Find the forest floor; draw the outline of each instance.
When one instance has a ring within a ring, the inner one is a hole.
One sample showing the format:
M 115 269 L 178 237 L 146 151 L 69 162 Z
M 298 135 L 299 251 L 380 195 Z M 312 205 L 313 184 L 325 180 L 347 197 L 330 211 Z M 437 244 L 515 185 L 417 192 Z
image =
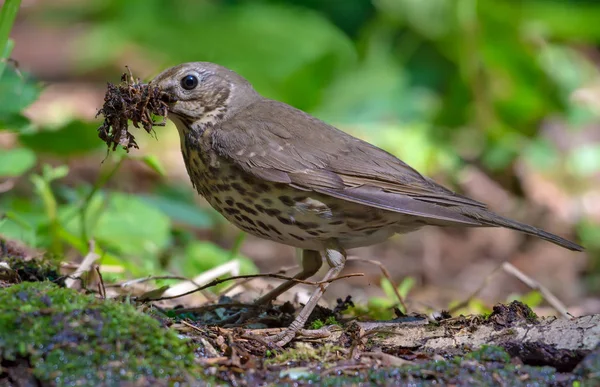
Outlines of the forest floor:
M 22 386 L 55 385 L 181 385 L 315 385 L 334 386 L 361 385 L 552 386 L 600 386 L 600 314 L 570 319 L 540 318 L 527 306 L 517 301 L 507 305 L 498 304 L 488 316 L 451 316 L 445 313 L 435 320 L 424 316 L 399 314 L 396 319 L 389 321 L 363 321 L 345 316 L 344 311 L 351 299 L 340 300 L 334 310 L 321 307 L 316 309 L 302 334 L 285 348 L 275 347 L 268 338 L 289 324 L 300 305 L 289 303 L 258 308 L 223 297 L 216 303 L 197 308 L 161 308 L 144 297 L 121 296 L 107 299 L 105 290 L 94 291 L 73 288 L 73 278 L 65 277 L 58 266 L 48 259 L 30 258 L 4 242 L 0 261 L 0 361 L 0 385 Z

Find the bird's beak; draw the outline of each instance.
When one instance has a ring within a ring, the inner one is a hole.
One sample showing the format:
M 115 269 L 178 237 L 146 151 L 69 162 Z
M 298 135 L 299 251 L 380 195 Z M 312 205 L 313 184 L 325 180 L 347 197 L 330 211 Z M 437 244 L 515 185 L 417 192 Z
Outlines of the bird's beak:
M 177 98 L 175 97 L 175 93 L 172 92 L 172 89 L 168 82 L 164 82 L 163 76 L 164 72 L 149 82 L 149 86 L 158 89 L 159 94 L 158 98 L 162 101 L 166 103 L 170 106 L 177 102 Z
M 167 91 L 161 91 L 161 93 L 159 97 L 161 101 L 165 102 L 166 103 L 170 106 L 177 102 L 178 101 L 176 97 L 171 93 L 170 93 Z

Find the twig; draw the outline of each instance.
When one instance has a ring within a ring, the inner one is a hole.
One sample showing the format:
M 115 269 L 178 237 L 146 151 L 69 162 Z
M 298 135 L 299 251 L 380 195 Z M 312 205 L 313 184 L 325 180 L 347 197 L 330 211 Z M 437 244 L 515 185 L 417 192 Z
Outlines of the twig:
M 169 275 L 162 276 L 149 276 L 141 278 L 134 279 L 118 283 L 106 285 L 107 288 L 126 287 L 136 284 L 147 282 L 155 280 L 170 280 L 168 279 L 177 280 L 182 280 L 189 281 L 188 277 Z
M 240 264 L 238 260 L 233 260 L 203 272 L 199 275 L 190 280 L 174 285 L 165 292 L 164 296 L 169 297 L 188 292 L 193 290 L 221 276 L 228 274 L 232 276 L 236 276 L 240 274 Z M 207 296 L 209 300 L 212 298 Z
M 247 278 L 236 282 L 230 286 L 222 290 L 219 294 L 220 295 L 226 295 L 231 291 L 237 287 L 240 286 L 244 285 L 249 282 L 253 280 L 253 278 Z M 283 269 L 278 270 L 276 274 L 283 274 L 289 271 L 298 267 L 298 265 L 292 265 L 294 266 L 287 267 L 281 268 Z
M 100 267 L 99 265 L 95 265 L 94 267 L 98 275 L 99 279 L 99 284 L 98 284 L 101 297 L 104 299 L 106 299 L 106 288 L 104 283 L 102 273 L 101 275 Z
M 77 269 L 70 277 L 65 280 L 65 286 L 68 288 L 72 288 L 77 280 L 77 278 L 82 276 L 82 274 L 90 270 L 95 261 L 101 257 L 95 253 L 95 241 L 91 239 L 88 243 L 88 253 L 83 260 Z
M 196 286 L 201 286 L 188 278 L 183 276 L 169 275 L 164 275 L 162 276 L 149 276 L 141 278 L 134 279 L 114 284 L 107 285 L 108 288 L 125 288 L 151 281 L 160 280 L 179 280 L 187 282 L 185 283 L 192 282 Z M 171 288 L 164 290 L 162 294 L 166 294 Z M 203 293 L 208 300 L 212 299 L 207 294 Z
M 195 289 L 178 295 L 145 300 L 148 301 L 159 301 L 173 299 L 185 296 L 217 285 L 224 282 L 240 279 L 249 278 L 258 278 L 263 277 L 276 278 L 286 280 L 290 280 L 299 283 L 315 286 L 336 281 L 345 278 L 361 276 L 365 275 L 362 273 L 352 273 L 347 275 L 341 276 L 325 281 L 313 282 L 282 275 L 270 273 L 272 274 L 265 274 L 242 275 L 230 277 L 223 279 L 217 279 Z
M 179 321 L 184 325 L 200 333 L 204 333 L 201 329 L 197 327 L 192 324 L 191 324 L 184 320 Z
M 549 304 L 565 318 L 570 319 L 573 317 L 568 312 L 564 304 L 555 296 L 544 286 L 527 275 L 508 262 L 504 262 L 502 265 L 503 270 L 509 274 L 513 275 L 532 289 L 539 291 Z
M 377 261 L 373 260 L 355 257 L 347 259 L 349 260 L 366 262 L 375 265 L 379 267 L 381 271 L 384 276 L 391 284 L 394 292 L 400 304 L 403 308 L 405 312 L 408 312 L 408 309 L 402 297 L 399 293 L 397 289 L 398 289 L 398 285 L 393 280 L 389 272 L 385 266 L 381 263 Z

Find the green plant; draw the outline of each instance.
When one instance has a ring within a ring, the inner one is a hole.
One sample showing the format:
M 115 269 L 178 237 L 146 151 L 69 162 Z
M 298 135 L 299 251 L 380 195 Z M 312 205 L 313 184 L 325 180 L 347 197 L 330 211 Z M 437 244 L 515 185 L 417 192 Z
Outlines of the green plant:
M 1 56 L 0 65 L 0 79 L 2 77 L 6 64 L 10 57 L 14 44 L 13 40 L 9 39 L 9 35 L 11 30 L 19 8 L 20 6 L 21 0 L 6 0 L 0 11 L 0 52 Z
M 166 274 L 173 271 L 193 275 L 229 260 L 238 259 L 242 262 L 241 270 L 245 274 L 257 271 L 253 264 L 238 253 L 243 237 L 239 237 L 231 251 L 219 248 L 211 242 L 196 242 L 191 234 L 185 241 L 178 239 L 185 231 L 180 227 L 209 228 L 219 221 L 208 211 L 197 207 L 193 200 L 194 194 L 189 190 L 184 193 L 167 187 L 149 193 L 134 195 L 107 189 L 124 164 L 141 162 L 163 177 L 165 170 L 158 158 L 152 155 L 136 156 L 119 151 L 107 158 L 98 177 L 91 185 L 83 182 L 70 183 L 69 168 L 61 162 L 70 158 L 101 154 L 102 144 L 97 135 L 98 123 L 71 119 L 52 125 L 33 123 L 23 115 L 23 111 L 39 97 L 42 87 L 38 81 L 7 64 L 13 42 L 8 38 L 20 1 L 7 0 L 0 12 L 0 47 L 5 47 L 0 66 L 0 131 L 11 131 L 19 142 L 14 148 L 0 151 L 0 178 L 20 183 L 28 193 L 7 191 L 0 196 L 0 234 L 7 238 L 21 240 L 30 246 L 42 249 L 61 257 L 74 251 L 83 255 L 88 252 L 88 242 L 94 239 L 96 252 L 101 256 L 100 264 L 115 265 L 125 268 L 125 274 L 137 276 Z M 174 258 L 165 264 L 161 258 L 168 254 Z M 54 167 L 46 163 L 48 156 L 52 157 Z

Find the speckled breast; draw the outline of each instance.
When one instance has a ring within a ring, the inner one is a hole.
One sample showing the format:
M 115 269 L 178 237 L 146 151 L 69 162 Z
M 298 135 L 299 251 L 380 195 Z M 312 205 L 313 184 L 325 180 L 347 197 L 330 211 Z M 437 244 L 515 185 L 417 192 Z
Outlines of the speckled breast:
M 369 245 L 381 242 L 397 232 L 404 232 L 397 227 L 405 228 L 410 219 L 400 219 L 401 215 L 345 201 L 310 191 L 304 191 L 279 183 L 266 182 L 249 174 L 217 155 L 203 139 L 198 140 L 186 135 L 182 142 L 182 151 L 189 176 L 195 188 L 216 210 L 237 227 L 253 235 L 304 249 L 320 250 L 327 239 L 337 239 L 344 249 Z M 410 230 L 419 227 L 416 223 Z

